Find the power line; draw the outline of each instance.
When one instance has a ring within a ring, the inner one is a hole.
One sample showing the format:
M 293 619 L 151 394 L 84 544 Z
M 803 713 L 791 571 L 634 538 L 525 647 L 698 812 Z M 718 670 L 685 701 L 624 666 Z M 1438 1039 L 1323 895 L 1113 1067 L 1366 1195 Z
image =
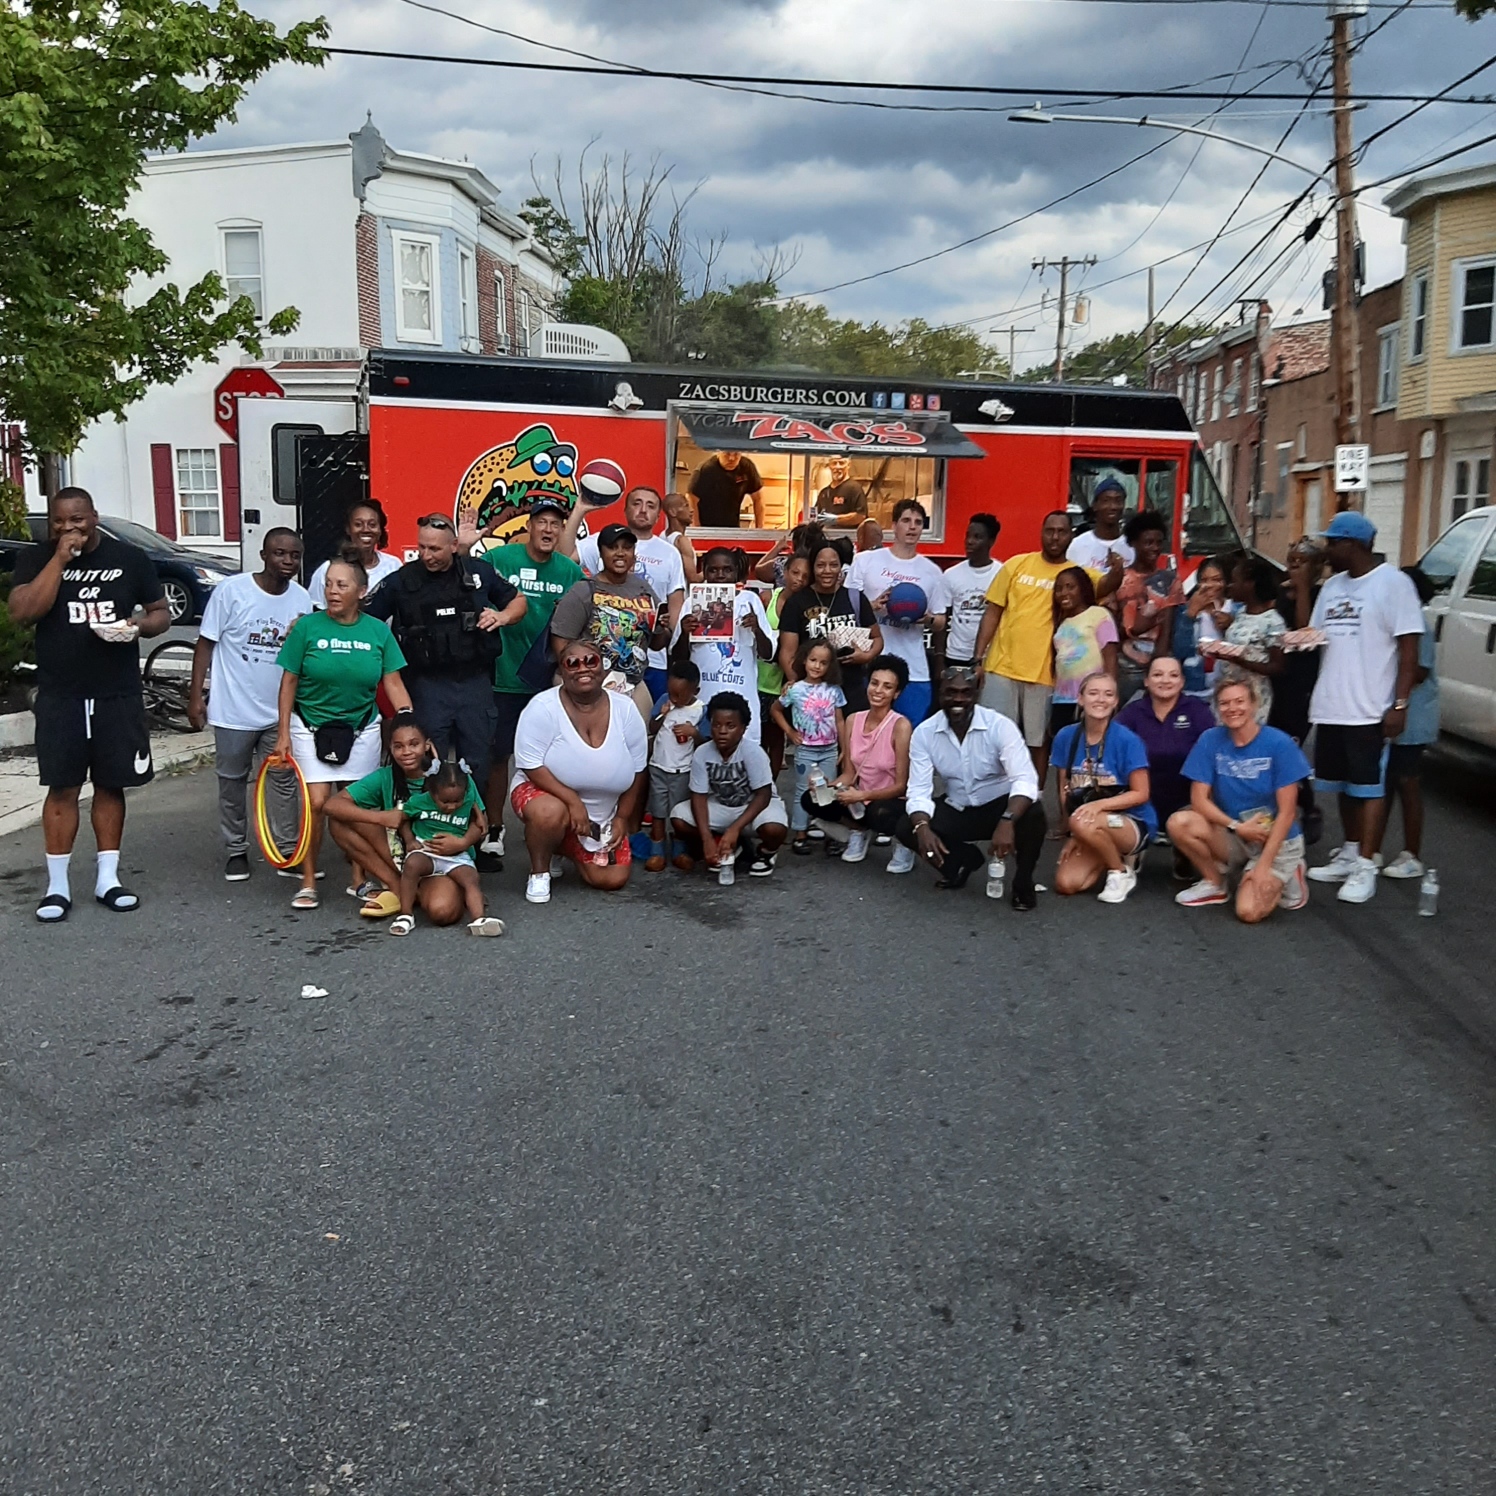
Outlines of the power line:
M 1230 92 L 1164 87 L 1153 89 L 1062 89 L 1030 85 L 1004 86 L 723 74 L 672 70 L 526 61 L 376 49 L 329 46 L 320 49 L 329 55 L 482 67 L 525 72 L 554 73 L 687 82 L 707 86 L 742 85 L 840 89 L 906 93 L 963 94 L 1022 99 L 1071 98 L 1082 92 L 1099 101 L 1164 98 L 1227 102 L 1245 99 L 1303 102 L 1305 95 L 1294 92 Z M 1358 94 L 1361 102 L 1423 103 L 1429 95 L 1406 93 Z M 1439 99 L 1441 104 L 1496 105 L 1496 95 L 1463 95 Z M 815 100 L 807 95 L 780 96 Z M 1154 0 L 1154 3 L 1175 3 L 1175 0 Z
M 1496 65 L 1496 55 L 1493 55 L 1452 82 L 1429 99 L 1414 106 L 1392 121 L 1365 137 L 1360 144 L 1354 159 L 1358 161 L 1363 159 L 1367 148 L 1374 142 L 1402 124 L 1425 108 L 1436 102 L 1446 93 Z

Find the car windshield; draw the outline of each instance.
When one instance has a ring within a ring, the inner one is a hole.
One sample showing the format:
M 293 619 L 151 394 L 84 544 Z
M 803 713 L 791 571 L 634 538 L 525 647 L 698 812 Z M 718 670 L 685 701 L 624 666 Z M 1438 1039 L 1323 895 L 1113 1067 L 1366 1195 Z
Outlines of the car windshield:
M 181 549 L 156 532 L 140 524 L 112 516 L 100 516 L 101 527 L 118 539 L 134 545 L 151 553 L 165 556 L 179 554 Z

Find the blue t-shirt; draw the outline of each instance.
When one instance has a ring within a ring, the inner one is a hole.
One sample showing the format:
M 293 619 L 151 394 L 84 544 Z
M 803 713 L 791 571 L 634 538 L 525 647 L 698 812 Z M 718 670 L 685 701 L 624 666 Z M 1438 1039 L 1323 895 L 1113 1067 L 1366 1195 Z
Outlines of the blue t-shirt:
M 1142 740 L 1136 733 L 1114 721 L 1109 726 L 1101 743 L 1092 746 L 1084 741 L 1083 724 L 1072 724 L 1062 729 L 1054 739 L 1050 762 L 1057 769 L 1069 773 L 1071 790 L 1116 784 L 1121 792 L 1128 789 L 1131 773 L 1149 768 L 1148 754 Z M 1157 814 L 1150 800 L 1122 811 L 1140 821 L 1151 836 L 1158 832 Z
M 1277 791 L 1311 776 L 1311 767 L 1295 741 L 1279 729 L 1263 726 L 1245 746 L 1236 746 L 1227 727 L 1218 726 L 1203 732 L 1182 768 L 1184 778 L 1209 785 L 1214 803 L 1234 820 L 1246 819 L 1255 810 L 1275 817 Z M 1287 836 L 1292 837 L 1302 834 L 1296 817 Z
M 1419 642 L 1418 665 L 1428 671 L 1427 677 L 1410 692 L 1404 731 L 1396 741 L 1403 745 L 1425 745 L 1437 743 L 1439 734 L 1439 713 L 1438 682 L 1435 672 L 1437 647 L 1433 630 L 1427 623 Z

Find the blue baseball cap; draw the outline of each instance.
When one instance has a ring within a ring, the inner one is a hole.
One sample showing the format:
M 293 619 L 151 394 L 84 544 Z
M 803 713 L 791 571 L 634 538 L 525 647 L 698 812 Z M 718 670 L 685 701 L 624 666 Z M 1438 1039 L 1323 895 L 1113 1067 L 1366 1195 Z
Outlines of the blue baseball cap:
M 1369 547 L 1373 544 L 1377 533 L 1375 525 L 1362 513 L 1348 510 L 1336 514 L 1323 534 L 1327 540 L 1343 539 L 1361 543 Z

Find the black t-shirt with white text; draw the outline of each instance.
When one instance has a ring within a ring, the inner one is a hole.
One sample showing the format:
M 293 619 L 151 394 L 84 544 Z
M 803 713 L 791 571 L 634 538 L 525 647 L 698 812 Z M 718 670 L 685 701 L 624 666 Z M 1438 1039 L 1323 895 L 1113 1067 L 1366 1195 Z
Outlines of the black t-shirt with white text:
M 868 599 L 859 595 L 857 607 L 845 587 L 839 586 L 828 600 L 808 586 L 781 602 L 778 626 L 781 634 L 793 633 L 801 645 L 807 640 L 833 636 L 837 629 L 848 627 L 871 628 L 876 620 Z M 848 700 L 848 710 L 862 710 L 865 706 L 866 667 L 849 665 L 843 658 L 841 665 L 842 689 Z
M 44 691 L 85 698 L 133 694 L 141 690 L 138 641 L 110 644 L 93 632 L 92 624 L 130 622 L 136 608 L 161 600 L 164 591 L 151 561 L 143 550 L 99 532 L 96 546 L 65 565 L 54 606 L 35 625 L 39 687 Z M 14 580 L 17 585 L 33 581 L 46 567 L 55 549 L 50 541 L 21 551 L 16 558 Z

